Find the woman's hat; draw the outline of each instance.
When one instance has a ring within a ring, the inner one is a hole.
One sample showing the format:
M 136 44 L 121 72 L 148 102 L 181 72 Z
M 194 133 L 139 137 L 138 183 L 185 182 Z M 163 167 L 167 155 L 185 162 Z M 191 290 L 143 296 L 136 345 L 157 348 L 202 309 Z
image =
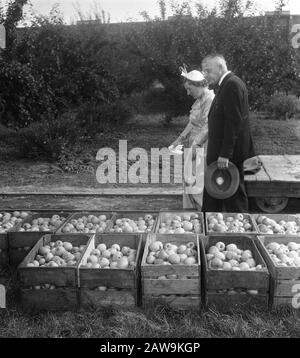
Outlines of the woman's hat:
M 181 76 L 185 77 L 187 79 L 194 82 L 201 82 L 205 80 L 205 78 L 202 72 L 195 70 L 188 72 L 187 71 L 185 65 L 182 67 L 180 67 L 181 72 Z
M 205 173 L 205 177 L 204 181 L 206 190 L 211 197 L 218 199 L 225 199 L 229 198 L 233 196 L 237 190 L 240 182 L 239 172 L 236 166 L 230 161 L 227 169 L 219 169 L 216 161 L 207 166 Z

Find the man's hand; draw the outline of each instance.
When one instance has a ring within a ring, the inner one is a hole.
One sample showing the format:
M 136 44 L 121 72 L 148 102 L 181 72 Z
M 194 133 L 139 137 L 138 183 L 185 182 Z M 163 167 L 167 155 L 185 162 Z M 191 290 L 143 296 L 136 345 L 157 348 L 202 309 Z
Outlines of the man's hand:
M 228 158 L 218 157 L 217 164 L 218 164 L 218 168 L 220 169 L 224 169 L 228 168 L 229 160 Z

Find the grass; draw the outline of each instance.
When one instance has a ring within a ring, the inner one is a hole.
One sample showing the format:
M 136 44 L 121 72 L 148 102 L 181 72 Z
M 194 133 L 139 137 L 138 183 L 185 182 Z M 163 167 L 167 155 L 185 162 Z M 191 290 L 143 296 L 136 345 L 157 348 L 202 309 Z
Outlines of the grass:
M 0 311 L 0 337 L 5 338 L 17 337 L 24 338 L 133 338 L 227 338 L 235 337 L 240 338 L 300 338 L 300 333 L 299 319 L 295 313 L 287 309 L 277 309 L 276 311 L 268 312 L 262 309 L 235 309 L 225 313 L 220 312 L 214 309 L 210 309 L 201 313 L 190 311 L 183 312 L 172 310 L 165 306 L 158 306 L 145 309 L 120 310 L 112 308 L 98 310 L 91 312 L 67 312 L 28 314 L 15 310 Z

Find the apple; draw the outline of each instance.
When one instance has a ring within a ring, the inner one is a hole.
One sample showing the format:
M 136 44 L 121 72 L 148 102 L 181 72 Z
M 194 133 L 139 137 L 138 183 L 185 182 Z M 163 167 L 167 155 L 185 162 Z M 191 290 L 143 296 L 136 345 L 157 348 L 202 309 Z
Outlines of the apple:
M 248 249 L 244 250 L 239 249 L 236 244 L 231 243 L 225 246 L 226 250 L 220 252 L 215 245 L 211 246 L 207 249 L 206 258 L 208 262 L 208 267 L 214 269 L 230 270 L 243 271 L 254 270 L 258 271 L 263 269 L 262 265 L 257 265 L 253 257 L 251 250 Z
M 300 245 L 293 241 L 291 241 L 286 244 L 280 244 L 276 242 L 271 242 L 265 246 L 271 258 L 275 264 L 276 265 L 286 267 L 286 266 L 293 267 L 300 267 Z
M 179 234 L 202 233 L 203 231 L 202 223 L 199 219 L 199 214 L 195 213 L 174 214 L 172 213 L 164 213 L 161 221 L 158 228 L 158 232 L 163 234 L 172 233 Z
M 11 229 L 16 225 L 18 224 L 30 214 L 27 212 L 21 211 L 23 212 L 17 211 L 12 212 L 14 213 L 4 212 L 0 212 L 0 234 L 3 233 L 4 233 Z
M 220 233 L 229 232 L 235 233 L 242 232 L 253 232 L 253 228 L 251 223 L 250 218 L 245 217 L 243 214 L 239 213 L 233 214 L 233 216 L 227 215 L 220 213 L 206 213 L 207 217 L 208 231 L 211 232 L 216 232 Z
M 181 264 L 190 265 L 198 263 L 196 257 L 197 253 L 197 249 L 195 245 L 191 245 L 192 242 L 187 243 L 186 245 L 182 245 L 182 244 L 178 246 L 175 244 L 168 242 L 163 245 L 160 241 L 154 241 L 148 246 L 149 250 L 148 254 L 146 258 L 146 264 L 165 265 Z
M 147 214 L 143 217 L 140 217 L 136 220 L 128 218 L 121 218 L 117 219 L 114 225 L 110 230 L 110 232 L 130 233 L 134 233 L 151 232 L 154 226 L 155 220 L 155 216 L 154 218 L 151 214 Z

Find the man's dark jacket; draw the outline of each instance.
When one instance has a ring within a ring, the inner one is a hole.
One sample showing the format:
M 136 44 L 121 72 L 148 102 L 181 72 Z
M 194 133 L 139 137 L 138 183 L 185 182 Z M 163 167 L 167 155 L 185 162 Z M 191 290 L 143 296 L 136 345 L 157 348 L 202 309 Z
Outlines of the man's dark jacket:
M 208 137 L 207 160 L 208 165 L 216 160 L 220 157 L 228 158 L 232 162 L 239 165 L 245 160 L 255 155 L 252 139 L 249 126 L 249 111 L 248 96 L 246 87 L 242 80 L 231 72 L 225 76 L 216 95 L 211 107 L 208 117 Z

